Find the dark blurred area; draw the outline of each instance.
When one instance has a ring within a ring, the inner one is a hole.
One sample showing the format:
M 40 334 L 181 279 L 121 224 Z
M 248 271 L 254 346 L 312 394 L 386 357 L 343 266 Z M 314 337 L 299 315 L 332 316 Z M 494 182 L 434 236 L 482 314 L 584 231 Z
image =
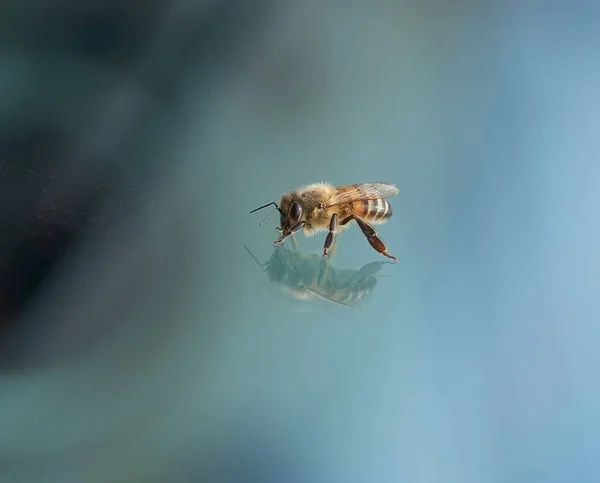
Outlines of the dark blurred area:
M 3 2 L 0 12 L 0 196 L 0 367 L 17 366 L 27 361 L 27 342 L 17 337 L 24 329 L 21 316 L 61 264 L 66 254 L 76 251 L 82 238 L 101 222 L 103 232 L 120 230 L 123 224 L 152 203 L 157 178 L 174 167 L 168 155 L 170 141 L 162 132 L 165 119 L 172 119 L 185 107 L 189 81 L 215 83 L 214 68 L 224 68 L 244 45 L 239 42 L 251 34 L 256 11 L 267 6 L 264 2 L 249 2 L 98 1 L 86 3 L 60 1 L 36 4 L 35 9 L 27 2 Z M 28 319 L 28 334 L 35 332 L 31 326 L 49 322 Z M 151 152 L 164 152 L 164 157 L 146 155 Z M 90 324 L 89 329 L 98 332 L 99 328 Z

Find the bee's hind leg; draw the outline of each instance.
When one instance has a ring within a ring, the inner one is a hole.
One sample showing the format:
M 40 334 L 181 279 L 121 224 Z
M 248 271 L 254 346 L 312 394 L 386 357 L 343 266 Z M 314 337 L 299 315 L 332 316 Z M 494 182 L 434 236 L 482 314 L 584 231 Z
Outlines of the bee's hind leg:
M 371 225 L 367 223 L 361 218 L 355 215 L 351 215 L 340 222 L 341 226 L 345 225 L 354 219 L 370 244 L 376 251 L 389 258 L 397 262 L 397 258 L 389 254 L 385 245 L 382 240 L 378 237 L 376 232 Z
M 323 254 L 324 257 L 329 257 L 330 253 L 329 253 L 334 243 L 335 239 L 335 232 L 336 234 L 338 216 L 334 213 L 331 218 L 330 222 L 329 229 L 324 245 Z

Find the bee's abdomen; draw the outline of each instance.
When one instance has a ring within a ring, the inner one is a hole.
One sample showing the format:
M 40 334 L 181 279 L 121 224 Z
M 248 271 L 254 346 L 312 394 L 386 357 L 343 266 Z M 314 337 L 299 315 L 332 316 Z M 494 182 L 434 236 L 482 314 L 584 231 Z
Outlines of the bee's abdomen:
M 388 219 L 392 216 L 392 209 L 390 204 L 384 199 L 378 199 L 376 200 L 364 200 L 356 203 L 355 206 L 356 214 L 366 220 L 373 221 L 384 221 Z

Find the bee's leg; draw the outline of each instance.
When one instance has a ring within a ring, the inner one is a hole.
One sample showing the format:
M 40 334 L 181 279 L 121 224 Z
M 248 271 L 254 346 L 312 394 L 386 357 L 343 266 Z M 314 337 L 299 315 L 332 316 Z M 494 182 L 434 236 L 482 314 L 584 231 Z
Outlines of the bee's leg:
M 277 246 L 281 245 L 284 240 L 289 236 L 295 233 L 300 230 L 304 227 L 306 222 L 305 221 L 301 221 L 295 225 L 290 229 L 285 231 L 283 230 L 281 231 L 281 235 L 279 239 L 273 242 L 273 246 Z
M 355 220 L 359 226 L 361 230 L 366 237 L 371 246 L 378 252 L 387 257 L 397 262 L 397 258 L 393 256 L 388 253 L 385 245 L 381 239 L 377 235 L 376 231 L 371 226 L 358 216 L 354 215 L 351 215 L 340 222 L 341 226 L 345 225 L 351 221 Z
M 329 231 L 326 238 L 324 245 L 324 249 L 323 254 L 324 258 L 329 256 L 329 252 L 334 242 L 337 225 L 337 221 L 338 217 L 336 213 L 334 213 L 331 218 L 329 227 Z
M 329 252 L 329 256 L 332 257 L 334 256 L 337 250 L 338 244 L 339 243 L 334 243 Z

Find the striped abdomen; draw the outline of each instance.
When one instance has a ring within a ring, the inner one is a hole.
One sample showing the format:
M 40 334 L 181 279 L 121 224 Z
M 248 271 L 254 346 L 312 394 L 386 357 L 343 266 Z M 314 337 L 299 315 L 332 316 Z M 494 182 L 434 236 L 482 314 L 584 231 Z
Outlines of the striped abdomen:
M 391 206 L 386 199 L 377 199 L 373 200 L 366 200 L 354 202 L 354 213 L 367 221 L 374 222 L 383 222 L 388 220 L 392 215 L 392 210 Z

